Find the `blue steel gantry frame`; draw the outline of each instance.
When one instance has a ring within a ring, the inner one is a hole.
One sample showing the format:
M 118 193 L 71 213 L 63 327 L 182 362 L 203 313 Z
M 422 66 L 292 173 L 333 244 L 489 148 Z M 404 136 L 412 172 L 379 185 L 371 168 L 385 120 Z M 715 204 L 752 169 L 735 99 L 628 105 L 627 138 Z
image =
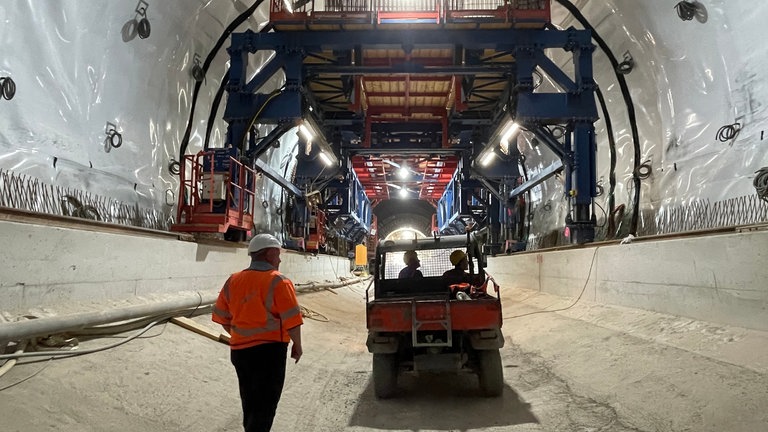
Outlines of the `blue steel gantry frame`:
M 454 115 L 450 117 L 450 130 L 460 137 L 480 137 L 472 141 L 461 139 L 454 145 L 457 154 L 465 153 L 465 160 L 473 161 L 489 148 L 497 148 L 498 129 L 510 120 L 532 133 L 559 157 L 566 172 L 566 192 L 571 207 L 565 222 L 573 242 L 583 243 L 594 240 L 595 217 L 592 211 L 592 202 L 595 192 L 595 145 L 594 122 L 598 119 L 594 96 L 595 85 L 592 74 L 592 43 L 590 30 L 565 30 L 543 29 L 432 29 L 337 31 L 300 31 L 265 33 L 246 32 L 233 35 L 230 50 L 231 62 L 225 118 L 229 125 L 226 140 L 236 146 L 246 142 L 245 136 L 254 123 L 275 125 L 286 130 L 312 112 L 317 124 L 327 126 L 322 134 L 340 136 L 358 133 L 354 112 L 350 119 L 327 121 L 305 85 L 309 78 L 321 74 L 348 76 L 416 74 L 470 77 L 491 72 L 509 77 L 509 86 L 496 105 L 499 116 L 492 118 L 470 118 Z M 362 47 L 393 47 L 409 52 L 415 47 L 447 47 L 478 51 L 489 50 L 514 56 L 514 63 L 491 63 L 460 61 L 452 65 L 425 66 L 407 59 L 390 65 L 368 66 L 354 63 L 354 55 L 345 56 L 348 61 L 310 63 L 303 61 L 309 56 L 322 57 L 324 52 L 354 52 Z M 484 174 L 482 169 L 465 169 L 461 182 L 471 186 L 476 179 L 482 189 L 492 186 L 489 192 L 502 208 L 510 207 L 511 189 L 530 188 L 530 184 L 513 184 L 509 179 L 517 175 L 517 158 L 509 157 L 502 161 L 511 174 Z M 548 49 L 560 49 L 573 55 L 573 79 L 544 55 Z M 274 52 L 274 56 L 249 80 L 247 76 L 248 55 L 259 51 Z M 560 92 L 547 93 L 535 87 L 534 80 L 537 70 L 547 74 L 560 88 Z M 257 92 L 280 69 L 285 72 L 285 84 L 279 91 L 268 93 Z M 562 142 L 554 138 L 547 125 L 563 126 L 567 132 Z M 243 151 L 255 157 L 271 143 L 262 141 Z M 342 148 L 341 142 L 329 140 L 334 154 L 353 153 L 354 149 Z

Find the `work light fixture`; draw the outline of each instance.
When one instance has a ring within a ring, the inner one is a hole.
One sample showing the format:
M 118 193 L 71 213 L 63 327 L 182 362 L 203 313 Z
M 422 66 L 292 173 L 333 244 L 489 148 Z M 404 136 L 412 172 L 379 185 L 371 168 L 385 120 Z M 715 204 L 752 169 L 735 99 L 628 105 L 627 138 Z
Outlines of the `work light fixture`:
M 404 179 L 408 177 L 410 173 L 408 167 L 404 164 L 402 165 L 401 165 L 397 173 L 398 177 L 402 179 Z
M 484 156 L 481 157 L 481 166 L 485 167 L 489 165 L 495 158 L 495 153 L 491 147 L 491 150 L 486 152 Z
M 320 159 L 329 167 L 333 165 L 334 163 L 331 159 L 325 152 L 326 151 L 321 151 L 319 154 Z
M 304 139 L 308 142 L 310 142 L 314 139 L 314 135 L 311 130 L 307 127 L 305 123 L 301 123 L 298 127 L 299 132 Z
M 503 125 L 494 132 L 485 148 L 479 155 L 480 165 L 484 167 L 488 166 L 495 158 L 495 151 L 497 143 L 502 152 L 507 155 L 509 154 L 509 146 L 510 142 L 520 130 L 520 125 L 510 118 Z
M 331 146 L 326 140 L 320 129 L 312 117 L 308 115 L 304 119 L 300 120 L 296 123 L 298 129 L 297 134 L 300 138 L 306 144 L 305 153 L 308 157 L 312 154 L 316 154 L 326 166 L 330 167 L 337 164 L 337 159 Z M 318 148 L 314 149 L 315 145 Z

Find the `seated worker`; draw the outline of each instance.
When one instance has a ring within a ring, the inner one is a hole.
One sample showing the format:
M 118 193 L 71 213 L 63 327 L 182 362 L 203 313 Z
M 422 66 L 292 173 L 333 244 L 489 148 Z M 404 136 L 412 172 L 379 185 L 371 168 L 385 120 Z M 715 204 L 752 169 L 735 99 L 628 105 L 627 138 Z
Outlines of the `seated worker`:
M 398 277 L 399 279 L 412 278 L 422 278 L 423 276 L 422 272 L 418 269 L 420 266 L 420 262 L 417 254 L 414 250 L 410 250 L 404 253 L 403 259 L 407 267 L 403 268 L 400 272 Z
M 450 255 L 450 260 L 454 267 L 453 269 L 447 271 L 443 274 L 443 278 L 448 286 L 466 283 L 475 286 L 481 286 L 485 282 L 483 276 L 479 274 L 471 275 L 465 271 L 468 269 L 469 265 L 466 253 L 461 250 L 455 250 Z

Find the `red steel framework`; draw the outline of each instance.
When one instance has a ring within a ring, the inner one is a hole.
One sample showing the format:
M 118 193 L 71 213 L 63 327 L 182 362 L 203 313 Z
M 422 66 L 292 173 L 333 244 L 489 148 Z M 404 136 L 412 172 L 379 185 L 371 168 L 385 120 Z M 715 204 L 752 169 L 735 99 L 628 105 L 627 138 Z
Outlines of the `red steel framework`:
M 377 157 L 353 156 L 351 162 L 360 181 L 365 187 L 368 198 L 373 202 L 389 199 L 392 194 L 396 194 L 401 187 L 405 187 L 411 192 L 418 192 L 419 199 L 435 202 L 440 198 L 445 188 L 450 182 L 458 166 L 458 158 L 454 156 L 428 157 L 419 157 L 415 156 L 405 157 Z M 405 165 L 410 173 L 404 178 L 398 177 L 398 170 Z
M 195 155 L 186 155 L 180 165 L 181 192 L 179 196 L 177 223 L 172 225 L 171 231 L 193 232 L 226 233 L 230 228 L 248 232 L 253 227 L 253 211 L 255 203 L 255 183 L 257 172 L 241 163 L 234 158 L 229 157 L 229 171 L 215 171 L 214 152 L 201 151 Z M 222 192 L 218 197 L 214 197 L 217 191 Z M 208 170 L 204 169 L 208 165 Z

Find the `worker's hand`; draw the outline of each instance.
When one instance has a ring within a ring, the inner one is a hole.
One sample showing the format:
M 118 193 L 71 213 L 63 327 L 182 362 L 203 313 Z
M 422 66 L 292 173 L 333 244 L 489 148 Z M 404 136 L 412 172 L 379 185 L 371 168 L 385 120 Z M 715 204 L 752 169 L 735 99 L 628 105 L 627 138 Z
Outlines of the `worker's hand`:
M 303 353 L 303 352 L 302 348 L 300 344 L 298 345 L 295 343 L 292 344 L 291 353 L 291 358 L 295 360 L 295 363 L 299 363 L 298 362 L 301 357 Z

